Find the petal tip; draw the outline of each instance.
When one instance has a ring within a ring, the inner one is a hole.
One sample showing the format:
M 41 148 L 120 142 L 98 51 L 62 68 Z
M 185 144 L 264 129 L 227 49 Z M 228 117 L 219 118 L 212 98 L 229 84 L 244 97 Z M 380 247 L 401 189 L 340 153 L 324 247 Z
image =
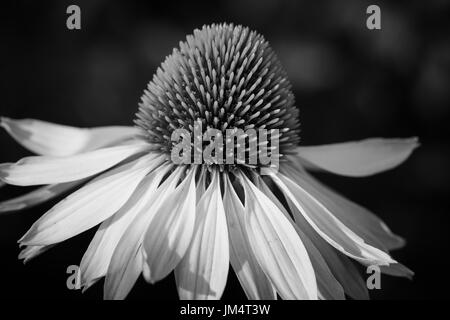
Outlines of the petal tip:
M 1 116 L 0 117 L 0 127 L 6 128 L 4 129 L 7 130 L 9 126 L 9 123 L 13 120 L 7 117 Z

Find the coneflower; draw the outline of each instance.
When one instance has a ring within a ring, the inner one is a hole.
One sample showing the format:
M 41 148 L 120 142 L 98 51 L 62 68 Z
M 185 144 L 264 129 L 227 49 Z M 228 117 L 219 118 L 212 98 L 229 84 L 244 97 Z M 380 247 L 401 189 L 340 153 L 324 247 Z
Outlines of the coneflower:
M 74 128 L 31 119 L 17 120 L 2 118 L 1 125 L 22 145 L 38 155 L 24 158 L 16 163 L 0 164 L 0 178 L 4 183 L 22 186 L 45 185 L 25 195 L 0 203 L 0 212 L 25 209 L 73 189 L 79 188 L 41 217 L 19 241 L 23 249 L 19 256 L 27 261 L 52 246 L 100 224 L 96 233 L 80 264 L 81 279 L 84 290 L 105 276 L 104 295 L 105 299 L 124 299 L 142 274 L 150 284 L 159 281 L 174 271 L 180 299 L 219 299 L 224 291 L 230 263 L 249 299 L 343 299 L 347 296 L 357 299 L 368 298 L 367 288 L 351 259 L 367 266 L 376 265 L 387 274 L 411 277 L 413 272 L 391 258 L 389 251 L 405 245 L 403 239 L 393 234 L 380 219 L 365 209 L 339 195 L 314 179 L 308 171 L 321 170 L 352 177 L 367 176 L 390 169 L 405 161 L 418 144 L 417 139 L 369 139 L 360 141 L 317 146 L 300 146 L 299 115 L 286 73 L 266 40 L 257 33 L 241 26 L 223 24 L 202 27 L 178 46 L 158 69 L 143 96 L 134 127 L 104 127 L 89 129 Z M 224 147 L 210 148 L 217 137 L 227 137 L 227 131 L 240 132 L 241 142 L 224 152 Z M 183 152 L 184 162 L 175 161 L 173 156 L 179 156 L 178 139 L 189 133 L 188 145 L 192 153 Z M 252 155 L 260 156 L 264 150 L 279 160 L 275 165 L 252 160 Z M 249 130 L 266 133 L 270 140 L 248 137 Z M 215 139 L 203 140 L 210 129 L 215 130 Z M 207 149 L 213 158 L 199 158 L 194 154 L 207 154 Z M 238 159 L 235 151 L 243 147 L 243 157 Z

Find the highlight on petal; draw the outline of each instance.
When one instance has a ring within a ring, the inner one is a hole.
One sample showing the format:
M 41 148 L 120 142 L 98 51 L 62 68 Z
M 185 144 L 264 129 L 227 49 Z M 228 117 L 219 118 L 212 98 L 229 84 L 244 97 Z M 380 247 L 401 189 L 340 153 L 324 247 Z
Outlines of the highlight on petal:
M 248 299 L 253 300 L 275 300 L 277 296 L 273 286 L 259 265 L 251 248 L 248 237 L 245 230 L 245 210 L 241 201 L 236 193 L 228 175 L 224 174 L 224 205 L 229 235 L 230 247 L 230 262 Z
M 9 212 L 26 209 L 40 204 L 44 202 L 52 199 L 80 185 L 87 180 L 84 179 L 80 180 L 66 183 L 56 184 L 40 187 L 26 194 L 17 197 L 0 202 L 0 214 L 7 212 Z
M 84 291 L 102 277 L 106 275 L 113 253 L 123 235 L 132 222 L 136 217 L 148 203 L 148 199 L 152 199 L 155 192 L 163 177 L 171 167 L 163 164 L 162 166 L 156 168 L 143 179 L 127 202 L 112 216 L 103 222 L 100 226 L 83 257 L 80 264 L 81 282 Z
M 385 251 L 396 249 L 401 247 L 405 244 L 405 240 L 399 236 L 392 233 L 382 220 L 365 208 L 343 197 L 318 181 L 305 171 L 300 170 L 289 164 L 280 171 L 294 179 L 296 183 L 301 185 L 313 196 L 332 212 L 336 217 L 352 230 L 360 236 L 369 244 Z
M 311 239 L 292 221 L 293 225 L 303 243 L 304 244 L 309 256 L 317 279 L 318 295 L 320 299 L 331 300 L 344 300 L 345 296 L 344 291 L 341 285 L 333 275 L 327 263 Z M 291 218 L 286 209 L 276 197 L 265 183 L 261 177 L 257 177 L 255 181 L 256 186 L 277 206 L 287 219 L 291 221 Z
M 56 124 L 44 121 L 33 119 L 22 119 L 18 120 L 2 117 L 0 120 L 0 126 L 4 128 L 16 141 L 29 150 L 39 155 L 54 156 L 68 156 L 106 146 L 134 137 L 138 134 L 138 129 L 134 127 L 116 126 L 112 126 L 92 128 L 79 128 Z
M 82 179 L 96 174 L 112 167 L 127 158 L 145 150 L 149 145 L 145 143 L 134 143 L 125 145 L 106 148 L 66 157 L 37 156 L 27 157 L 20 160 L 14 164 L 0 164 L 0 179 L 9 184 L 24 186 L 61 183 Z
M 154 159 L 150 156 L 145 156 L 109 171 L 95 179 L 82 188 L 73 193 L 56 205 L 34 223 L 30 229 L 19 241 L 24 244 L 33 245 L 46 245 L 60 242 L 89 229 L 105 220 L 117 211 L 129 198 L 145 175 L 151 170 L 152 162 L 161 163 L 161 157 Z
M 197 206 L 197 216 L 192 240 L 190 246 L 185 255 L 175 270 L 178 291 L 180 299 L 213 300 L 220 299 L 224 290 L 227 278 L 229 266 L 229 243 L 227 227 L 224 208 L 221 195 L 219 173 L 215 169 L 212 173 L 212 180 Z
M 321 203 L 303 188 L 281 173 L 269 175 L 285 195 L 295 206 L 301 214 L 319 235 L 339 251 L 365 265 L 388 265 L 396 262 L 388 254 L 368 244 L 340 221 Z
M 196 197 L 195 176 L 198 168 L 194 166 L 181 183 L 177 187 L 171 196 L 173 200 L 168 202 L 164 209 L 157 212 L 151 222 L 144 238 L 143 247 L 143 251 L 145 261 L 143 271 L 144 278 L 149 282 L 153 283 L 162 279 L 168 275 L 178 264 L 185 254 L 189 246 L 193 234 L 195 221 L 196 207 Z
M 177 167 L 161 185 L 156 184 L 156 189 L 152 186 L 153 192 L 144 198 L 145 204 L 123 234 L 113 253 L 108 269 L 105 280 L 104 289 L 104 298 L 110 300 L 124 299 L 132 288 L 142 271 L 144 262 L 144 258 L 141 250 L 144 237 L 149 225 L 158 211 L 164 211 L 166 206 L 175 200 L 171 197 L 175 189 L 183 171 L 182 167 Z M 161 181 L 167 171 L 158 172 L 158 177 L 154 181 Z M 164 174 L 159 177 L 160 173 Z
M 322 169 L 337 174 L 354 177 L 359 177 L 368 176 L 394 168 L 406 160 L 411 154 L 413 150 L 419 146 L 418 139 L 414 138 L 398 139 L 389 139 L 375 138 L 358 141 L 315 146 L 297 147 L 297 154 L 302 160 L 306 167 Z
M 291 223 L 270 199 L 265 195 L 243 174 L 240 174 L 241 180 L 245 193 L 245 227 L 250 243 L 252 249 L 261 267 L 269 278 L 274 286 L 276 290 L 283 299 L 318 299 L 318 294 L 315 273 L 306 249 L 296 231 Z

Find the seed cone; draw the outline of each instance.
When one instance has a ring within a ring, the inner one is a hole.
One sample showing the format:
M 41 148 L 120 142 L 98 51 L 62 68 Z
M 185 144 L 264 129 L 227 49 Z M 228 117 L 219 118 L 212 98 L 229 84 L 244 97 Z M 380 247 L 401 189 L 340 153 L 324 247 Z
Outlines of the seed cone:
M 182 128 L 194 133 L 194 123 L 201 122 L 203 132 L 210 128 L 221 130 L 224 137 L 226 129 L 257 129 L 279 129 L 279 154 L 288 153 L 292 146 L 299 142 L 299 125 L 298 112 L 287 76 L 275 54 L 263 36 L 244 27 L 230 24 L 213 25 L 195 31 L 193 35 L 187 36 L 186 42 L 180 42 L 179 48 L 175 48 L 158 69 L 143 96 L 135 123 L 142 128 L 147 139 L 154 147 L 164 153 L 170 154 L 174 143 L 171 139 L 172 131 Z

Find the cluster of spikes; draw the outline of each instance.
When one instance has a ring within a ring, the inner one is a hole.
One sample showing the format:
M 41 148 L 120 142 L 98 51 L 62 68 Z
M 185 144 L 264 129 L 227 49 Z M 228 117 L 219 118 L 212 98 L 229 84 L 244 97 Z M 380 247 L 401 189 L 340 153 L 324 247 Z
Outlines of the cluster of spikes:
M 212 25 L 196 30 L 169 55 L 158 69 L 143 96 L 135 123 L 140 128 L 155 151 L 169 155 L 176 142 L 171 140 L 174 130 L 186 129 L 194 140 L 194 127 L 200 123 L 203 135 L 209 128 L 220 130 L 224 136 L 227 129 L 246 131 L 250 129 L 258 130 L 263 129 L 270 134 L 276 128 L 279 145 L 277 151 L 280 157 L 288 153 L 300 141 L 298 111 L 287 75 L 280 62 L 264 37 L 256 32 L 243 27 L 230 24 Z M 250 163 L 247 158 L 242 165 Z

